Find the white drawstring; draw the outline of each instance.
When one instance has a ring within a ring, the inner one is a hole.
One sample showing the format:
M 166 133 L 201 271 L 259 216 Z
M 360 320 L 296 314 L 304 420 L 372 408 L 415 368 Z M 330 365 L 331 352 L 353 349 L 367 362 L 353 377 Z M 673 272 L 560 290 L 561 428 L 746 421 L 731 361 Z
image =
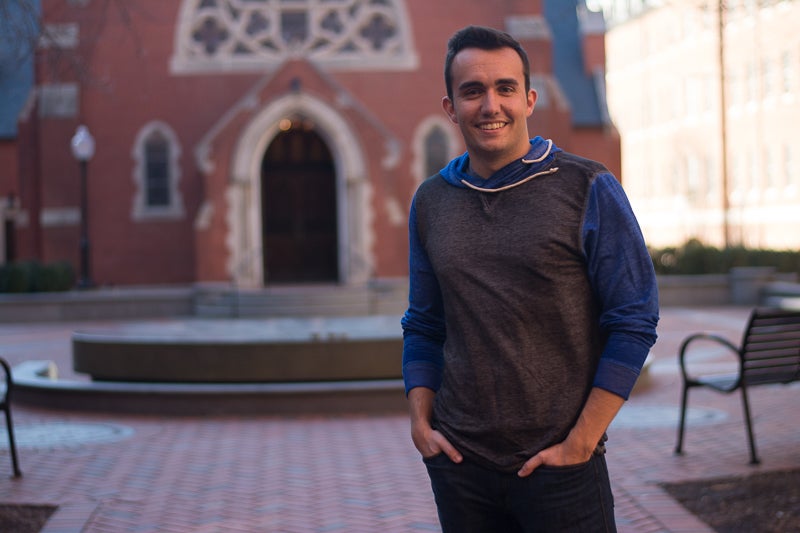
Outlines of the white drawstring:
M 536 159 L 530 160 L 522 159 L 522 162 L 527 164 L 539 162 L 543 161 L 550 153 L 554 142 L 550 139 L 547 140 L 548 145 L 546 150 L 543 155 Z
M 544 175 L 548 175 L 556 172 L 560 169 L 557 166 L 548 170 L 534 174 L 517 182 L 495 189 L 482 188 L 471 184 L 462 178 L 461 183 L 474 190 L 482 192 L 491 193 L 501 192 L 523 184 L 537 177 Z
M 500 192 L 518 186 L 539 176 L 551 174 L 559 170 L 557 167 L 545 171 L 536 173 L 517 182 L 495 189 L 482 188 L 471 184 L 462 178 L 461 183 L 474 190 L 482 192 Z M 523 158 L 521 161 L 526 164 L 530 164 L 543 161 L 551 153 L 553 142 L 550 138 L 546 142 L 548 143 L 547 148 L 541 156 L 535 159 L 530 160 Z

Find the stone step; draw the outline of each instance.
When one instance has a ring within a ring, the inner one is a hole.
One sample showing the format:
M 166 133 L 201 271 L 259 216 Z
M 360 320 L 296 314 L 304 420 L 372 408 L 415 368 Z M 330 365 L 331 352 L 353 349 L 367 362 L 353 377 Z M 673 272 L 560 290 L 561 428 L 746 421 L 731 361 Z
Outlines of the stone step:
M 200 288 L 195 295 L 195 316 L 212 318 L 231 317 L 326 316 L 353 316 L 383 314 L 402 314 L 407 306 L 407 284 L 403 281 L 397 280 L 358 286 L 300 286 L 237 290 L 228 286 Z

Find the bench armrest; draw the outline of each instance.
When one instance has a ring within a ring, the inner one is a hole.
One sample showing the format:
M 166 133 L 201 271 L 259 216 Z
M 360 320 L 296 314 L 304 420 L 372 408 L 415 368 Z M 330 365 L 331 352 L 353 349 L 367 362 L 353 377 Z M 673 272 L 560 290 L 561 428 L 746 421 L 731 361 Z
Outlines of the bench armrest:
M 679 350 L 679 363 L 680 369 L 684 382 L 689 382 L 696 383 L 697 379 L 689 376 L 687 368 L 687 357 L 689 345 L 695 341 L 700 340 L 707 340 L 715 342 L 727 348 L 737 356 L 739 364 L 739 375 L 741 375 L 741 370 L 742 358 L 740 349 L 727 339 L 719 335 L 706 333 L 696 333 L 686 338 L 682 343 Z
M 2 383 L 0 383 L 0 408 L 8 404 L 10 400 L 9 395 L 10 397 L 12 386 L 12 371 L 10 365 L 4 358 L 0 357 L 0 365 L 3 369 L 4 373 L 4 379 Z

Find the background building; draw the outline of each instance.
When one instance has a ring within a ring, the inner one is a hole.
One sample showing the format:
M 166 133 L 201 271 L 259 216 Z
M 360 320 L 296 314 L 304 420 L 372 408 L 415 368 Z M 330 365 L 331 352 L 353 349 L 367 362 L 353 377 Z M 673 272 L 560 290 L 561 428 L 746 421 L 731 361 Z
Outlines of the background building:
M 441 109 L 443 57 L 449 35 L 470 23 L 504 28 L 522 41 L 532 59 L 532 82 L 540 97 L 530 123 L 532 133 L 552 138 L 563 148 L 604 161 L 614 173 L 620 170 L 619 139 L 607 116 L 604 92 L 603 21 L 577 1 L 480 2 L 412 0 L 259 1 L 249 0 L 64 0 L 41 2 L 31 0 L 17 4 L 30 24 L 2 24 L 4 51 L 25 31 L 36 52 L 3 64 L 20 79 L 3 78 L 0 196 L 14 199 L 4 215 L 12 222 L 13 258 L 79 262 L 82 211 L 81 168 L 69 148 L 78 124 L 88 126 L 97 148 L 86 166 L 86 216 L 92 278 L 97 285 L 221 282 L 253 287 L 284 283 L 362 283 L 375 278 L 403 277 L 407 270 L 407 211 L 416 186 L 464 149 L 457 131 Z M 24 96 L 11 100 L 4 96 L 12 88 Z
M 636 1 L 601 0 L 591 3 L 591 7 L 603 7 L 610 24 L 606 38 L 608 99 L 610 112 L 622 138 L 622 177 L 649 244 L 656 246 L 678 245 L 693 237 L 712 245 L 742 245 L 753 248 L 797 249 L 800 245 L 800 140 L 797 134 L 800 110 L 800 2 L 785 0 L 706 1 L 688 0 Z

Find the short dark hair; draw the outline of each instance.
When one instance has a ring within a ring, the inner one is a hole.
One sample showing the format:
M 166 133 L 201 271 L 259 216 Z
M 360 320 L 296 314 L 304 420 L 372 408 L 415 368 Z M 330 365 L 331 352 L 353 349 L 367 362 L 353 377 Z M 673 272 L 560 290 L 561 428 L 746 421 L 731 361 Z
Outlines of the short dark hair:
M 527 54 L 519 42 L 506 32 L 487 27 L 471 25 L 464 28 L 455 33 L 449 40 L 445 62 L 444 73 L 447 95 L 452 100 L 453 96 L 452 77 L 452 64 L 456 55 L 461 51 L 467 48 L 478 48 L 484 50 L 494 50 L 507 47 L 513 49 L 519 56 L 522 62 L 526 94 L 530 89 L 530 64 Z

